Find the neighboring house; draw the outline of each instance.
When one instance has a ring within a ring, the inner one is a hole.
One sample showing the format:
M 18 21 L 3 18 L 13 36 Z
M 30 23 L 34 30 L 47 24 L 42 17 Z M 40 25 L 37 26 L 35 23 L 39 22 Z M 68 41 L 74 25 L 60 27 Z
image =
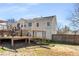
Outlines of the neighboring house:
M 7 21 L 1 20 L 0 21 L 0 30 L 6 30 L 7 28 Z
M 22 18 L 15 23 L 17 24 L 13 24 L 16 28 L 20 27 L 20 29 L 31 30 L 35 30 L 46 31 L 45 35 L 46 33 L 46 36 L 47 39 L 52 39 L 52 34 L 56 34 L 57 32 L 56 27 L 57 25 L 56 16 L 49 16 L 45 17 L 42 17 L 30 19 L 24 19 Z M 42 37 L 42 33 L 41 32 L 37 32 L 36 36 L 38 37 Z M 30 31 L 31 35 L 34 35 L 31 33 Z M 26 32 L 25 31 L 25 33 L 26 33 Z

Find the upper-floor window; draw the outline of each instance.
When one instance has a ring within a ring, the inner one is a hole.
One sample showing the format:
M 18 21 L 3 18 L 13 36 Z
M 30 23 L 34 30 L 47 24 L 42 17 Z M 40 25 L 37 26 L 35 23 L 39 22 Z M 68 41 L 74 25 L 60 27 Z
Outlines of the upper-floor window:
M 20 23 L 18 23 L 17 26 L 18 29 L 20 29 Z
M 32 25 L 32 23 L 28 23 L 28 26 L 31 27 Z
M 24 27 L 26 27 L 26 24 L 24 24 Z
M 36 23 L 37 27 L 39 27 L 39 23 Z
M 23 27 L 23 25 L 20 26 Z
M 47 26 L 50 26 L 50 22 L 47 22 Z
M 20 23 L 19 24 L 18 22 L 17 27 L 20 27 Z

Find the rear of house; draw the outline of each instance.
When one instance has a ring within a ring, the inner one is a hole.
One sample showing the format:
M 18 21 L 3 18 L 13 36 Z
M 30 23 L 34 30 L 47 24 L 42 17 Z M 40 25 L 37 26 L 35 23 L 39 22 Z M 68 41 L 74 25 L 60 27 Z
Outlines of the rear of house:
M 56 28 L 57 24 L 56 20 L 56 16 L 49 16 L 45 17 L 41 17 L 30 19 L 26 19 L 22 18 L 19 20 L 14 24 L 11 24 L 17 28 L 20 27 L 20 29 L 25 30 L 33 30 L 37 31 L 36 35 L 35 36 L 40 38 L 44 37 L 42 35 L 43 32 L 41 31 L 46 31 L 44 33 L 46 38 L 49 39 L 53 38 L 52 37 L 52 34 L 56 34 L 57 32 Z M 33 32 L 29 31 L 29 32 L 31 35 L 32 36 L 33 36 Z M 28 32 L 23 32 L 26 34 Z M 19 23 L 19 27 L 18 25 Z

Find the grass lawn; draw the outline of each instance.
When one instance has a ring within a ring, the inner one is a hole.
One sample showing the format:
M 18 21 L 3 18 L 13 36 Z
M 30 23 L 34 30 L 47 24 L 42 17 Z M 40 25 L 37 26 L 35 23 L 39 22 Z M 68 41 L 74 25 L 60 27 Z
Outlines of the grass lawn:
M 42 44 L 44 45 L 33 45 L 35 46 L 30 45 L 23 48 L 16 49 L 18 52 L 15 53 L 15 52 L 8 51 L 8 52 L 3 49 L 0 48 L 0 53 L 2 53 L 2 55 L 9 55 L 7 56 L 12 55 L 16 55 L 14 54 L 21 56 L 79 56 L 79 45 L 72 45 L 59 43 L 51 41 L 42 41 Z
M 55 42 L 51 41 L 42 41 L 41 45 L 42 43 L 43 45 L 30 46 L 25 48 L 26 49 L 19 49 L 19 50 L 21 54 L 22 56 L 23 54 L 27 56 L 27 55 L 34 56 L 79 56 L 79 45 L 73 45 L 60 43 Z M 18 53 L 19 53 L 19 52 L 18 51 Z
M 0 49 L 0 53 L 4 52 L 5 50 L 1 48 Z
M 18 51 L 18 54 L 21 54 L 21 55 L 26 55 L 26 56 L 29 55 L 29 56 L 79 56 L 79 50 L 76 50 L 74 49 L 75 48 L 75 46 L 72 46 L 72 45 L 70 46 L 71 45 L 55 44 L 55 46 L 53 47 L 52 44 L 49 45 L 45 47 L 45 45 L 42 46 L 40 47 L 40 46 L 30 46 L 25 48 L 22 48 L 17 50 Z M 71 47 L 73 47 L 72 49 Z M 46 48 L 46 47 L 48 47 Z M 78 47 L 79 47 L 79 46 Z M 77 47 L 76 48 L 77 48 Z

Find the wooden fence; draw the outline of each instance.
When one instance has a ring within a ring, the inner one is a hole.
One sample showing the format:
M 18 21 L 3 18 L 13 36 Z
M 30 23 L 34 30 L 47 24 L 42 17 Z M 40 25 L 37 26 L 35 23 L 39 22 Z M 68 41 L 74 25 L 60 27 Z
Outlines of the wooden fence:
M 58 41 L 62 42 L 75 44 L 79 44 L 79 35 L 75 35 L 65 34 L 54 34 L 53 33 L 52 38 L 54 41 Z

